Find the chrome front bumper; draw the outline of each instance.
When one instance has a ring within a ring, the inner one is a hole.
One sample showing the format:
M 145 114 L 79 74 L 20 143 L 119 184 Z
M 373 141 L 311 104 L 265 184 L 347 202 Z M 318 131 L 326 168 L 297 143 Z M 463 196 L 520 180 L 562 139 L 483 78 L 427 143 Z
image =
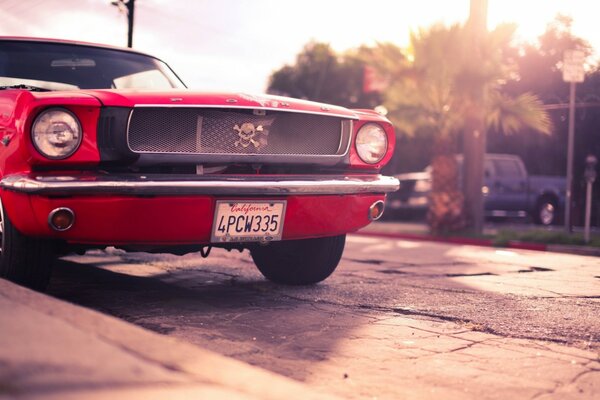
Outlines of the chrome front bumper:
M 255 196 L 314 195 L 344 195 L 370 193 L 386 193 L 396 191 L 399 187 L 399 182 L 396 178 L 379 175 L 329 176 L 267 176 L 247 175 L 243 176 L 161 175 L 141 175 L 127 174 L 119 175 L 84 174 L 80 175 L 9 175 L 0 180 L 0 188 L 21 193 L 43 195 L 94 195 L 103 194 L 136 195 L 202 195 Z

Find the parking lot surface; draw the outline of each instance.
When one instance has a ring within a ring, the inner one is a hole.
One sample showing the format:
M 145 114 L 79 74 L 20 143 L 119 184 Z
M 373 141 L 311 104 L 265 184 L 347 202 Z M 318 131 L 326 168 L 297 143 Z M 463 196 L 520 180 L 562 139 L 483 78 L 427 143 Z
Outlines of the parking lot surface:
M 59 263 L 49 294 L 106 313 L 163 335 L 169 336 L 296 380 L 317 391 L 346 398 L 487 398 L 595 398 L 600 395 L 600 319 L 600 259 L 593 257 L 422 242 L 351 235 L 340 267 L 328 281 L 312 287 L 287 287 L 266 282 L 256 271 L 247 253 L 216 251 L 207 260 L 194 253 L 183 257 L 122 252 L 112 249 L 66 258 Z

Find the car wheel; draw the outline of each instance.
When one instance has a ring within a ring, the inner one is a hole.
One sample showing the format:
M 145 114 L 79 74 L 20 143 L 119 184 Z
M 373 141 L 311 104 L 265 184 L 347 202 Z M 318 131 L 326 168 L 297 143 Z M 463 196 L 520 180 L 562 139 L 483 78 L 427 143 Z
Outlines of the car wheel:
M 265 246 L 257 245 L 251 249 L 251 255 L 259 271 L 268 279 L 274 282 L 291 285 L 303 285 L 312 284 L 322 281 L 331 275 L 336 268 L 341 258 L 345 243 L 345 234 L 340 236 L 310 239 L 273 242 Z
M 53 255 L 49 241 L 33 238 L 23 235 L 15 228 L 5 212 L 0 201 L 0 233 L 1 237 L 0 260 L 0 277 L 35 290 L 42 291 L 46 289 L 50 279 L 52 268 Z
M 537 223 L 543 225 L 547 226 L 551 225 L 557 221 L 557 215 L 558 211 L 556 203 L 553 199 L 547 198 L 542 198 L 538 203 L 536 208 L 535 215 L 535 219 Z

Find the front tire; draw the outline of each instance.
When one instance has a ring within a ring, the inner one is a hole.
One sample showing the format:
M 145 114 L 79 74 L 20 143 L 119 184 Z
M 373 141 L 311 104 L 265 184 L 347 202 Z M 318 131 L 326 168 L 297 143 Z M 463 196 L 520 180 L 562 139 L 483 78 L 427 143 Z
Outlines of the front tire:
M 49 282 L 52 270 L 53 252 L 49 241 L 26 236 L 20 233 L 14 226 L 5 212 L 0 201 L 0 233 L 1 237 L 0 260 L 0 277 L 29 288 L 39 291 L 45 290 Z
M 310 239 L 273 242 L 265 246 L 257 245 L 251 249 L 251 255 L 258 269 L 265 277 L 273 282 L 290 285 L 305 285 L 317 283 L 325 279 L 331 275 L 339 263 L 345 246 L 345 235 L 338 236 Z

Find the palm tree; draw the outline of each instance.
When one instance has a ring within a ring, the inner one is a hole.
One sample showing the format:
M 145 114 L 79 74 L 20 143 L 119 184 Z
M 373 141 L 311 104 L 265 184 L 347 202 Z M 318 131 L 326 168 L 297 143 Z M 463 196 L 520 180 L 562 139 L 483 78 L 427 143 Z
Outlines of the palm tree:
M 460 229 L 465 226 L 464 199 L 459 183 L 459 172 L 455 154 L 458 147 L 458 137 L 463 131 L 473 110 L 479 107 L 484 107 L 487 125 L 501 130 L 507 135 L 526 128 L 549 134 L 551 130 L 550 119 L 542 108 L 542 103 L 533 95 L 528 93 L 512 98 L 502 93 L 502 85 L 516 76 L 515 64 L 507 56 L 515 52 L 510 46 L 515 27 L 504 25 L 486 34 L 481 43 L 482 48 L 475 52 L 469 47 L 468 32 L 464 26 L 456 25 L 449 27 L 436 25 L 426 30 L 421 30 L 411 35 L 411 45 L 400 57 L 392 44 L 381 44 L 371 51 L 371 60 L 375 60 L 380 72 L 389 82 L 384 104 L 389 111 L 389 117 L 400 131 L 410 135 L 433 132 L 432 188 L 429 201 L 428 222 L 433 233 L 438 233 Z M 396 57 L 396 63 L 390 62 L 390 55 Z M 482 55 L 480 59 L 475 59 L 474 54 Z

